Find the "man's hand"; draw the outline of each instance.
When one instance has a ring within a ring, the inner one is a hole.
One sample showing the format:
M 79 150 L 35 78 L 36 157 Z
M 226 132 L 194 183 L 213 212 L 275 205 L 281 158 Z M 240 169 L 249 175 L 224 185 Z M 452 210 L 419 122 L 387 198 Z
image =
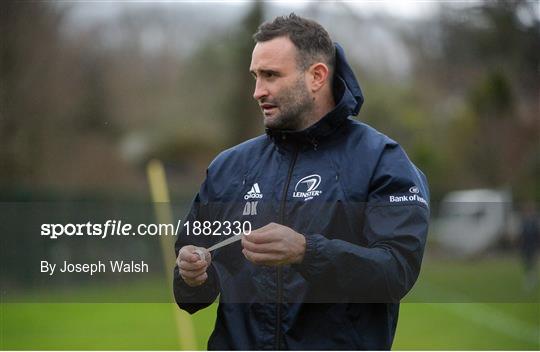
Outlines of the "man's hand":
M 180 275 L 187 285 L 194 287 L 201 285 L 207 280 L 208 276 L 206 271 L 211 262 L 211 255 L 205 248 L 188 245 L 181 248 L 176 261 L 178 266 Z M 204 260 L 200 255 L 196 252 L 200 252 L 204 253 Z
M 265 226 L 255 230 L 242 238 L 243 254 L 247 259 L 255 264 L 269 265 L 290 264 L 298 263 L 302 261 L 306 250 L 306 241 L 304 236 L 288 227 L 274 223 L 270 223 Z

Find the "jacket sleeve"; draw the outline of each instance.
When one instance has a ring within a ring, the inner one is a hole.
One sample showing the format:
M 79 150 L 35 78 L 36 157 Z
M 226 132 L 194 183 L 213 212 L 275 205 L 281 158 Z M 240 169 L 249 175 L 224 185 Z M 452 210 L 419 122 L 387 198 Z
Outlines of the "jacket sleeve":
M 175 264 L 173 278 L 173 291 L 176 302 L 180 308 L 192 314 L 210 305 L 215 300 L 219 293 L 220 289 L 219 280 L 214 264 L 212 263 L 207 270 L 208 278 L 202 285 L 195 287 L 191 287 L 185 283 L 179 273 L 178 266 Z M 207 186 L 207 182 L 205 181 L 192 203 L 190 211 L 184 220 L 183 225 L 187 221 L 205 221 L 208 217 Z M 186 232 L 186 227 L 182 226 L 181 230 L 175 244 L 175 257 L 177 257 L 180 249 L 186 245 L 192 245 L 204 247 L 209 247 L 206 236 L 197 236 L 191 235 Z
M 321 290 L 338 292 L 340 296 L 352 302 L 399 302 L 413 286 L 419 274 L 428 228 L 429 211 L 428 204 L 429 193 L 424 175 L 412 164 L 403 150 L 395 143 L 386 146 L 380 157 L 370 182 L 367 202 L 363 208 L 363 226 L 353 235 L 367 245 L 363 246 L 339 239 L 330 239 L 321 234 L 306 234 L 306 250 L 303 262 L 294 266 L 306 280 Z

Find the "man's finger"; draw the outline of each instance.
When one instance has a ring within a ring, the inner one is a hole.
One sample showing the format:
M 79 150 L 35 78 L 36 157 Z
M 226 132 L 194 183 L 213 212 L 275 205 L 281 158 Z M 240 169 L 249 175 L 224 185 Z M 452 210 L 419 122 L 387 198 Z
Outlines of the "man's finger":
M 251 234 L 244 236 L 243 241 L 244 239 L 250 242 L 258 244 L 274 242 L 275 241 L 279 238 L 273 229 L 267 228 L 263 230 L 261 229 L 254 230 Z
M 194 281 L 195 281 L 201 284 L 205 282 L 207 280 L 208 276 L 208 275 L 205 271 L 204 273 L 195 278 Z
M 179 271 L 180 275 L 184 278 L 190 279 L 194 279 L 205 273 L 206 273 L 206 269 L 196 270 L 186 270 L 180 269 Z
M 177 264 L 180 269 L 193 271 L 194 270 L 198 270 L 206 267 L 207 263 L 206 261 L 202 261 L 199 257 L 199 260 L 195 262 L 190 262 L 182 260 Z
M 193 279 L 186 279 L 184 280 L 189 286 L 194 287 L 199 286 L 205 282 L 208 278 L 208 277 L 207 273 L 204 273 Z
M 190 262 L 194 262 L 193 263 L 199 260 L 200 260 L 200 256 L 194 251 L 198 248 L 194 246 L 189 245 L 191 246 L 186 246 L 181 249 L 179 253 L 179 257 L 182 261 L 183 260 Z
M 184 280 L 189 286 L 194 287 L 202 285 L 208 278 L 208 277 L 207 273 L 204 273 L 194 279 L 186 279 Z
M 269 231 L 267 230 L 274 228 L 276 224 L 272 222 L 270 223 L 269 223 L 252 231 L 253 232 L 262 232 Z
M 243 249 L 242 252 L 246 258 L 247 259 L 255 264 L 262 265 L 276 265 L 280 263 L 281 259 L 282 258 L 278 255 L 270 253 L 258 253 L 252 252 L 246 249 Z
M 276 242 L 258 243 L 247 241 L 246 239 L 242 239 L 242 247 L 252 252 L 259 253 L 278 253 L 283 251 L 282 244 L 281 242 Z

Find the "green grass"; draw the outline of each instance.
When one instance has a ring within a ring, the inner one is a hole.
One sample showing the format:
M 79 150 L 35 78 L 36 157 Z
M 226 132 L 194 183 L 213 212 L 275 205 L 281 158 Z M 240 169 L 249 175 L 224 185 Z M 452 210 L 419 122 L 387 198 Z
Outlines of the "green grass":
M 540 287 L 537 286 L 535 290 L 527 291 L 523 289 L 524 276 L 521 263 L 517 257 L 511 256 L 499 256 L 474 260 L 441 259 L 424 261 L 420 278 L 413 289 L 406 298 L 405 302 L 454 302 L 458 303 L 475 302 L 538 303 L 540 299 Z
M 120 350 L 124 349 L 133 350 L 178 350 L 180 346 L 174 314 L 175 305 L 167 303 L 113 303 L 42 303 L 18 304 L 3 304 L 1 308 L 2 322 L 2 349 L 25 350 L 75 350 L 79 349 L 88 350 Z M 200 349 L 205 348 L 208 337 L 212 330 L 215 317 L 215 307 L 200 312 L 194 321 L 197 343 Z
M 538 350 L 540 346 L 539 305 L 530 303 L 494 304 L 466 303 L 406 303 L 401 306 L 400 315 L 396 337 L 394 341 L 393 349 L 434 350 L 473 350 L 477 349 L 498 350 Z
M 2 349 L 19 350 L 23 349 L 64 350 L 82 349 L 103 350 L 150 350 L 154 349 L 167 350 L 180 349 L 175 322 L 173 304 L 152 304 L 131 303 L 127 304 L 35 303 L 15 303 L 1 305 Z M 402 305 L 394 349 L 475 349 L 538 350 L 540 346 L 539 337 L 539 304 L 453 304 L 407 303 Z M 213 328 L 216 304 L 192 316 L 198 348 L 205 349 L 207 340 Z
M 2 349 L 44 349 L 48 350 L 55 349 L 63 350 L 80 349 L 170 349 L 179 348 L 175 333 L 174 321 L 171 304 L 119 304 L 34 303 L 30 304 L 2 304 Z

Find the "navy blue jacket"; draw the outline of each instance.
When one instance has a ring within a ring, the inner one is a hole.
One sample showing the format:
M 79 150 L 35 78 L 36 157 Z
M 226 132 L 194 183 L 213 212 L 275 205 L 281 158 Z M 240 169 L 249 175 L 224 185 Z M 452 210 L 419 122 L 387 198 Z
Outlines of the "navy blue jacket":
M 214 252 L 208 280 L 199 287 L 186 286 L 175 267 L 174 276 L 174 294 L 179 307 L 191 313 L 210 305 L 219 296 L 219 304 L 215 328 L 208 343 L 208 349 L 241 350 L 266 349 L 390 349 L 397 325 L 399 302 L 411 288 L 418 277 L 428 228 L 428 190 L 425 176 L 415 167 L 401 147 L 394 141 L 370 127 L 351 118 L 357 114 L 363 101 L 362 93 L 352 71 L 346 62 L 341 48 L 337 45 L 334 95 L 337 103 L 335 108 L 314 125 L 302 131 L 272 131 L 222 152 L 209 166 L 206 177 L 185 221 L 249 221 L 255 229 L 273 221 L 288 226 L 306 237 L 306 252 L 302 263 L 275 267 L 254 265 L 242 255 L 240 241 Z M 179 235 L 175 248 L 177 254 L 182 246 L 189 244 L 208 247 L 226 237 L 188 234 L 186 230 Z

